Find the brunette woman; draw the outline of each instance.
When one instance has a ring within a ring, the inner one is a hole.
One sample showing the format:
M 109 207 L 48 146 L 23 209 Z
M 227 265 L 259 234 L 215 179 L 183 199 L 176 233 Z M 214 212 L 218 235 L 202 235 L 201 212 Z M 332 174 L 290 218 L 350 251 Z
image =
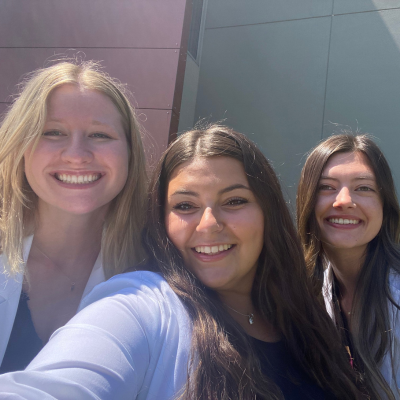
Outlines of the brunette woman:
M 113 278 L 97 287 L 87 298 L 85 305 L 93 302 L 56 333 L 45 348 L 24 372 L 2 375 L 0 385 L 4 398 L 12 393 L 16 398 L 43 399 L 192 399 L 216 400 L 227 399 L 356 399 L 358 393 L 352 382 L 353 372 L 332 321 L 323 308 L 314 298 L 307 277 L 300 244 L 274 172 L 261 152 L 244 136 L 224 127 L 214 126 L 208 129 L 191 131 L 179 137 L 164 154 L 152 179 L 145 239 L 148 250 L 153 256 L 152 268 L 158 272 L 131 272 Z
M 62 62 L 31 74 L 19 96 L 6 114 L 0 129 L 0 350 L 0 373 L 24 369 L 44 345 L 55 330 L 66 323 L 77 311 L 83 297 L 97 284 L 141 260 L 143 253 L 140 243 L 146 178 L 145 165 L 139 129 L 133 111 L 125 94 L 123 86 L 99 70 L 94 62 L 78 64 Z
M 332 136 L 321 143 L 310 153 L 303 169 L 298 189 L 297 204 L 297 214 L 298 228 L 305 252 L 307 267 L 313 279 L 317 295 L 324 300 L 327 309 L 340 331 L 355 368 L 364 375 L 364 382 L 373 398 L 384 399 L 399 399 L 400 372 L 399 361 L 400 318 L 399 314 L 400 294 L 399 211 L 399 207 L 391 172 L 385 157 L 375 143 L 366 135 L 341 134 Z

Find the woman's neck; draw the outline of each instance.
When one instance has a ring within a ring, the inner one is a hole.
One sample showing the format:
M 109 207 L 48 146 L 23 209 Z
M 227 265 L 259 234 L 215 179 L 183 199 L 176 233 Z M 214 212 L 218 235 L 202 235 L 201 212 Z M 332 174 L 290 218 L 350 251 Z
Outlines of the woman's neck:
M 226 308 L 231 317 L 241 326 L 248 335 L 260 340 L 268 342 L 277 342 L 281 337 L 277 329 L 258 312 L 255 308 L 251 299 L 251 293 L 223 292 L 225 293 L 219 293 L 220 300 Z
M 52 261 L 65 271 L 82 271 L 82 268 L 91 270 L 96 259 L 100 251 L 103 225 L 104 221 L 104 213 L 102 212 L 85 215 L 73 215 L 61 212 L 55 212 L 44 207 L 39 207 L 36 218 L 36 225 L 34 238 L 32 246 L 35 247 Z
M 365 259 L 365 248 L 355 249 L 333 249 L 324 247 L 324 251 L 332 266 L 333 272 L 338 283 L 340 292 L 340 303 L 347 313 L 351 311 L 351 309 L 362 265 Z

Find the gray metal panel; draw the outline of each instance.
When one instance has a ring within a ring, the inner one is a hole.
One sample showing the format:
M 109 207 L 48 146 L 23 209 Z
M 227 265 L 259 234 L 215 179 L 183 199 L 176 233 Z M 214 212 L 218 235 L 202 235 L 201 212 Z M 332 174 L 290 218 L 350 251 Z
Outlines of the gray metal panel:
M 357 12 L 369 11 L 385 9 L 391 9 L 400 7 L 400 0 L 346 0 L 334 0 L 334 14 L 339 14 Z
M 295 21 L 212 30 L 207 30 L 205 34 L 196 111 L 196 117 L 207 117 L 214 122 L 226 118 L 224 123 L 246 134 L 257 143 L 272 162 L 284 182 L 284 186 L 289 186 L 290 197 L 294 200 L 294 188 L 299 178 L 299 170 L 303 155 L 320 139 L 321 135 L 331 17 Z
M 2 0 L 0 16 L 0 47 L 111 47 L 176 48 L 180 47 L 183 22 L 186 0 L 147 0 L 143 1 L 121 0 L 71 0 L 65 1 L 43 0 Z
M 329 135 L 334 129 L 329 121 L 370 133 L 378 137 L 382 148 L 390 160 L 394 173 L 398 178 L 397 187 L 400 183 L 400 160 L 399 156 L 400 148 L 400 136 L 399 132 L 400 120 L 400 10 L 392 10 L 377 12 L 345 15 L 334 17 L 333 24 L 324 126 L 324 136 Z
M 189 56 L 187 57 L 184 84 L 181 109 L 180 111 L 179 126 L 178 130 L 181 131 L 179 132 L 193 128 L 194 123 L 196 102 L 198 88 L 199 78 L 199 67 L 192 58 Z
M 305 18 L 331 15 L 333 0 L 252 0 L 248 1 L 238 0 L 208 0 L 206 28 L 241 25 Z
M 81 50 L 86 54 L 85 59 L 104 60 L 102 64 L 110 75 L 117 78 L 121 81 L 128 84 L 135 97 L 138 108 L 156 108 L 171 109 L 174 95 L 179 53 L 178 50 L 170 49 L 102 49 L 90 48 Z M 46 64 L 44 60 L 55 54 L 63 53 L 64 49 L 41 48 L 37 49 L 5 48 L 0 48 L 0 59 L 8 61 L 1 64 L 0 85 L 0 101 L 10 101 L 10 95 L 15 93 L 15 84 L 20 80 L 22 75 Z

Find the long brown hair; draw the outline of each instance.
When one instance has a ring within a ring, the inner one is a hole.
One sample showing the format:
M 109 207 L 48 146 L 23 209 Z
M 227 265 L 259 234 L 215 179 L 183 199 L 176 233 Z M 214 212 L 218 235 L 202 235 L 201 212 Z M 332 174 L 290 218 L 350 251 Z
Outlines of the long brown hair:
M 381 398 L 383 390 L 388 399 L 396 399 L 379 370 L 379 366 L 387 352 L 392 353 L 394 339 L 389 317 L 388 299 L 395 307 L 399 308 L 392 298 L 389 288 L 389 276 L 391 269 L 400 272 L 400 255 L 398 246 L 400 229 L 400 212 L 393 179 L 388 163 L 378 146 L 366 135 L 355 135 L 348 133 L 331 136 L 314 148 L 308 157 L 302 171 L 297 194 L 297 222 L 299 235 L 304 249 L 307 268 L 312 278 L 316 294 L 323 301 L 322 296 L 323 274 L 328 262 L 323 250 L 320 233 L 314 210 L 318 193 L 319 182 L 321 174 L 331 156 L 338 153 L 358 152 L 365 155 L 375 176 L 383 206 L 383 222 L 380 232 L 368 245 L 366 257 L 360 273 L 352 308 L 352 329 L 355 348 L 364 366 L 366 383 L 372 382 L 371 395 Z M 397 357 L 392 354 L 392 378 L 396 380 L 393 364 Z
M 261 373 L 259 362 L 254 352 L 249 338 L 238 324 L 227 314 L 216 293 L 202 284 L 185 266 L 181 255 L 166 234 L 164 209 L 168 184 L 172 173 L 179 165 L 196 157 L 212 157 L 225 156 L 234 158 L 242 163 L 250 186 L 264 213 L 264 244 L 252 290 L 252 300 L 257 310 L 282 333 L 283 340 L 301 369 L 321 387 L 342 399 L 353 399 L 357 397 L 357 391 L 351 380 L 353 374 L 332 322 L 323 308 L 313 297 L 307 276 L 301 247 L 275 173 L 266 159 L 257 147 L 243 135 L 222 126 L 212 126 L 207 129 L 189 131 L 178 138 L 166 151 L 156 169 L 150 185 L 148 221 L 146 226 L 144 240 L 149 253 L 153 255 L 155 264 L 187 308 L 193 324 L 192 354 L 188 379 L 182 398 L 214 400 L 231 399 L 253 399 L 257 396 L 270 399 L 281 399 L 282 395 L 276 386 Z
M 48 99 L 53 90 L 65 84 L 73 84 L 83 89 L 96 90 L 109 98 L 120 113 L 128 144 L 129 157 L 128 178 L 125 186 L 113 201 L 104 224 L 102 239 L 102 253 L 106 276 L 110 277 L 141 261 L 144 256 L 140 238 L 143 222 L 147 180 L 144 154 L 141 139 L 140 129 L 134 110 L 129 101 L 129 94 L 125 86 L 102 71 L 99 63 L 92 61 L 80 62 L 64 61 L 43 69 L 36 70 L 27 77 L 17 98 L 6 114 L 0 128 L 0 248 L 7 258 L 10 269 L 6 272 L 12 275 L 23 272 L 22 246 L 24 237 L 34 232 L 34 218 L 37 196 L 30 187 L 25 177 L 23 162 L 24 152 L 33 144 L 35 148 L 41 136 L 46 117 Z

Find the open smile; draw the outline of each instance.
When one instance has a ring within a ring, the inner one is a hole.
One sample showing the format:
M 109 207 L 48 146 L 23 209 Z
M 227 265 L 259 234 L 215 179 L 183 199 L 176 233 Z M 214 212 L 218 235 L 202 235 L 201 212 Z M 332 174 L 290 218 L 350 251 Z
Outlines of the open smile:
M 346 225 L 357 225 L 361 223 L 362 221 L 359 219 L 340 218 L 328 218 L 327 221 L 333 224 Z
M 66 184 L 72 184 L 76 185 L 77 184 L 81 185 L 90 184 L 94 182 L 99 180 L 102 176 L 102 174 L 100 173 L 93 173 L 77 175 L 73 175 L 64 173 L 55 173 L 53 176 L 59 181 Z
M 230 244 L 219 244 L 221 245 L 205 246 L 197 246 L 191 249 L 193 250 L 197 253 L 211 256 L 218 255 L 227 251 L 236 245 Z

